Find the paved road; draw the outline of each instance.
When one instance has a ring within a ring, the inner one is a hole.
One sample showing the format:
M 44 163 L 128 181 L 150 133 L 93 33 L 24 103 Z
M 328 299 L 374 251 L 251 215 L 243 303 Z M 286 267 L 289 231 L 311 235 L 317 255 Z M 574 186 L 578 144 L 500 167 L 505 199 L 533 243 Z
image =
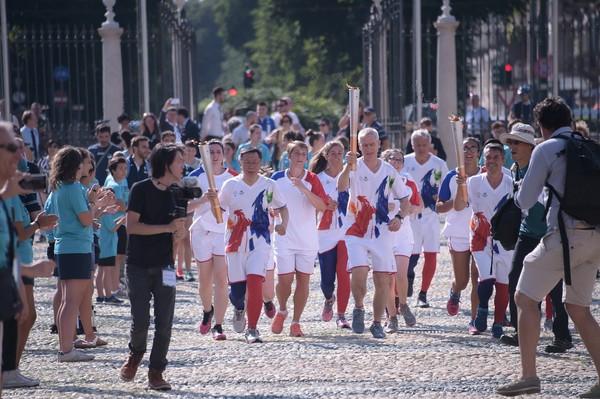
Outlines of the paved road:
M 26 375 L 42 379 L 39 387 L 30 389 L 5 390 L 4 397 L 39 398 L 194 398 L 396 398 L 403 397 L 426 398 L 491 398 L 495 387 L 518 376 L 519 357 L 516 348 L 504 346 L 487 334 L 475 337 L 467 335 L 467 324 L 470 319 L 466 297 L 458 317 L 448 317 L 445 306 L 451 279 L 451 267 L 448 249 L 443 245 L 438 265 L 438 270 L 429 297 L 432 308 L 415 310 L 418 321 L 416 328 L 405 328 L 384 340 L 374 340 L 368 332 L 362 335 L 336 330 L 334 322 L 325 323 L 320 320 L 322 303 L 318 269 L 312 279 L 310 297 L 302 323 L 306 338 L 295 338 L 270 333 L 270 320 L 262 316 L 258 326 L 265 344 L 247 345 L 242 334 L 234 334 L 229 324 L 231 314 L 229 310 L 225 327 L 228 341 L 214 342 L 210 336 L 202 336 L 197 331 L 201 309 L 196 293 L 196 283 L 178 284 L 177 303 L 169 361 L 166 377 L 173 386 L 172 392 L 160 393 L 146 389 L 147 355 L 134 382 L 125 384 L 117 375 L 127 353 L 128 331 L 130 321 L 128 304 L 97 306 L 99 335 L 109 341 L 109 346 L 93 350 L 97 360 L 88 363 L 68 364 L 56 362 L 58 337 L 49 333 L 53 279 L 38 279 L 35 290 L 38 316 L 20 367 Z M 596 381 L 591 360 L 587 355 L 578 336 L 574 334 L 575 348 L 562 355 L 545 354 L 542 349 L 552 338 L 543 332 L 539 348 L 539 374 L 542 380 L 542 394 L 537 396 L 550 398 L 572 397 L 590 387 Z M 595 316 L 600 319 L 600 287 L 597 283 L 593 308 Z M 41 256 L 43 248 L 39 247 L 35 252 Z M 290 328 L 287 322 L 283 333 Z

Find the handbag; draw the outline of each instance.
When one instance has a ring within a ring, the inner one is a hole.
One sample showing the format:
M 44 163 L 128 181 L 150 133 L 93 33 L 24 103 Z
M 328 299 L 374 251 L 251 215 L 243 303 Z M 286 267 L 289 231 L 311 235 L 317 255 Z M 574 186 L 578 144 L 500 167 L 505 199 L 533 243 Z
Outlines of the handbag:
M 10 239 L 7 257 L 8 263 L 7 267 L 0 269 L 0 321 L 9 320 L 14 318 L 23 308 L 23 304 L 21 300 L 18 288 L 13 273 L 14 248 L 14 243 L 15 235 L 14 228 L 11 222 L 12 219 L 3 200 L 0 197 L 0 201 L 7 220 Z

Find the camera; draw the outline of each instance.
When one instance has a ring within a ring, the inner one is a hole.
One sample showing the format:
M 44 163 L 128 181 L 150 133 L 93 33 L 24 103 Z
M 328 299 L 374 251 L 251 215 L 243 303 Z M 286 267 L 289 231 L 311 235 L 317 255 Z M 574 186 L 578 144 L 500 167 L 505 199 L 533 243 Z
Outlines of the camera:
M 173 219 L 186 218 L 187 214 L 187 210 L 185 207 L 175 206 L 173 211 L 170 214 L 170 215 Z
M 30 190 L 38 192 L 43 192 L 47 191 L 47 174 L 32 174 L 31 175 L 27 175 L 24 179 L 19 182 L 20 187 L 26 190 Z
M 169 191 L 176 202 L 190 200 L 195 199 L 201 197 L 203 193 L 201 188 L 197 186 L 197 179 L 194 177 L 183 177 L 182 182 L 183 186 L 173 185 L 169 186 Z

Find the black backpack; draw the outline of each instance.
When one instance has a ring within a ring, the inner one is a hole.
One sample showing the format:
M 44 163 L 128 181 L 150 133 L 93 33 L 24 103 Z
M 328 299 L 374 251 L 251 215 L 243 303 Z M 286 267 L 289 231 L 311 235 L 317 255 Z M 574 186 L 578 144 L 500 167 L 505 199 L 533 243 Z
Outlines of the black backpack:
M 558 154 L 566 154 L 566 170 L 565 189 L 562 196 L 547 182 L 546 186 L 549 190 L 549 196 L 546 208 L 546 215 L 554 195 L 558 199 L 560 204 L 558 216 L 558 223 L 563 250 L 563 258 L 565 270 L 565 281 L 566 285 L 571 285 L 569 246 L 562 211 L 573 218 L 582 221 L 591 226 L 600 226 L 600 143 L 583 137 L 579 132 L 572 132 L 568 134 L 561 134 L 556 137 L 567 141 L 565 149 Z
M 522 211 L 516 204 L 514 200 L 514 194 L 517 190 L 516 182 L 519 180 L 519 171 L 517 166 L 514 182 L 513 195 L 504 202 L 495 213 L 490 222 L 490 228 L 492 239 L 499 242 L 506 251 L 514 250 L 519 235 L 520 227 L 522 220 Z

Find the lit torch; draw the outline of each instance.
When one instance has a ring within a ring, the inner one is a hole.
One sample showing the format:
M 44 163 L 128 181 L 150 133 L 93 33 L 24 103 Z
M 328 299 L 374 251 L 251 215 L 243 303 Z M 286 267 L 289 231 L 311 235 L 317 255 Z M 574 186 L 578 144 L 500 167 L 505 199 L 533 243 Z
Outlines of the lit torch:
M 203 143 L 198 146 L 201 156 L 203 163 L 203 167 L 205 171 L 207 178 L 209 188 L 216 191 L 216 186 L 214 177 L 214 173 L 212 165 L 212 160 L 210 156 L 209 146 L 207 143 Z M 222 211 L 217 197 L 215 197 L 210 200 L 212 209 L 216 219 L 217 223 L 223 223 Z
M 452 136 L 455 147 L 457 157 L 458 165 L 458 175 L 463 178 L 466 178 L 465 168 L 464 164 L 463 143 L 463 136 L 462 119 L 454 115 L 449 116 L 450 121 L 452 130 Z M 466 203 L 468 201 L 466 184 L 458 185 L 458 189 L 462 191 L 463 197 Z
M 346 84 L 349 92 L 349 117 L 350 139 L 350 150 L 354 153 L 358 152 L 357 136 L 358 132 L 359 120 L 359 107 L 360 89 Z M 356 165 L 352 165 L 352 171 L 356 171 Z

